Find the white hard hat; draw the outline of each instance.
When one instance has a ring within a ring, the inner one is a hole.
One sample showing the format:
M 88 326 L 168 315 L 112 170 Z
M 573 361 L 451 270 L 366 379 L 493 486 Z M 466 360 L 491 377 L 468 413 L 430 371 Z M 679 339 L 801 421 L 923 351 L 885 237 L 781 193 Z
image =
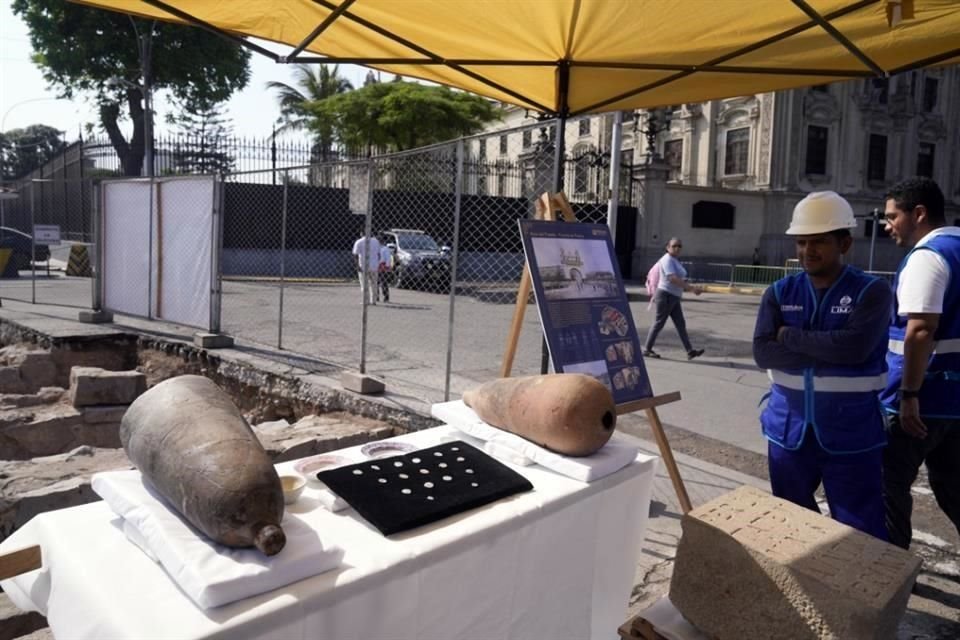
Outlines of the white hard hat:
M 832 191 L 811 192 L 795 206 L 791 223 L 785 234 L 790 235 L 813 235 L 825 233 L 835 230 L 856 228 L 857 224 L 852 207 L 844 198 Z

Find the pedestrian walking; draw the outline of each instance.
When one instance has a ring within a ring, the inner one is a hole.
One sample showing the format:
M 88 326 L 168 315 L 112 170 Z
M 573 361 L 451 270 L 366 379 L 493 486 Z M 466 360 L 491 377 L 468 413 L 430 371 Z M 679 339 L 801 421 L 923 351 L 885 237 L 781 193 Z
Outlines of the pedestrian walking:
M 361 236 L 353 245 L 352 253 L 355 257 L 358 276 L 361 287 L 362 299 L 371 304 L 376 304 L 376 300 L 378 285 L 378 275 L 380 260 L 380 242 L 374 237 Z
M 380 255 L 379 259 L 378 274 L 379 282 L 383 300 L 385 303 L 390 301 L 390 293 L 389 288 L 391 283 L 394 264 L 394 248 L 385 242 L 385 238 L 381 238 Z
M 886 441 L 883 417 L 876 395 L 886 382 L 886 335 L 893 298 L 888 283 L 842 262 L 853 241 L 850 230 L 858 226 L 849 203 L 833 191 L 811 193 L 796 205 L 787 235 L 793 236 L 802 271 L 778 280 L 763 293 L 753 339 L 754 361 L 767 370 L 772 383 L 760 420 L 768 445 L 768 466 L 773 494 L 819 513 L 815 492 L 822 483 L 832 518 L 886 541 L 882 494 L 882 454 Z
M 681 299 L 684 291 L 690 291 L 699 296 L 702 292 L 702 288 L 687 282 L 687 272 L 677 257 L 682 249 L 682 242 L 677 238 L 671 238 L 666 247 L 666 252 L 650 270 L 654 277 L 647 280 L 658 280 L 653 300 L 655 308 L 655 320 L 648 332 L 643 353 L 647 357 L 658 358 L 662 357 L 652 349 L 668 318 L 672 319 L 683 346 L 687 353 L 687 359 L 691 360 L 702 355 L 705 350 L 693 348 L 686 330 L 686 324 L 681 305 Z
M 944 196 L 936 182 L 928 178 L 913 178 L 897 184 L 886 194 L 885 221 L 887 230 L 898 246 L 910 249 L 894 278 L 894 312 L 890 320 L 887 360 L 889 367 L 888 384 L 881 394 L 881 401 L 889 419 L 889 444 L 884 453 L 884 495 L 887 525 L 891 542 L 908 549 L 912 538 L 912 508 L 911 487 L 922 464 L 926 464 L 930 486 L 939 505 L 960 532 L 960 277 L 960 229 L 946 223 L 944 211 Z

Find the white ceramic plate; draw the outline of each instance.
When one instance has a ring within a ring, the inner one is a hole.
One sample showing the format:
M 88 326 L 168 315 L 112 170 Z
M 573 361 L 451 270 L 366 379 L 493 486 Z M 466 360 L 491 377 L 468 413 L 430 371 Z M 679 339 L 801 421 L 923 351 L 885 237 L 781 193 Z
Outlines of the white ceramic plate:
M 361 449 L 361 453 L 368 458 L 373 459 L 405 454 L 416 450 L 415 446 L 408 443 L 393 441 L 380 441 L 366 444 Z

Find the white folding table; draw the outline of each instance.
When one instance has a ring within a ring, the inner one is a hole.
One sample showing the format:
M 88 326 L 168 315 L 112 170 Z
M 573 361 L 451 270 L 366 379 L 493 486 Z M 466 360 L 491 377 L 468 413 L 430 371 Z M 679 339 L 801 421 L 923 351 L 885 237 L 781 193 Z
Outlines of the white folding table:
M 205 638 L 303 640 L 558 638 L 616 638 L 616 628 L 624 621 L 646 523 L 657 458 L 640 454 L 632 465 L 587 485 L 538 466 L 512 467 L 533 482 L 534 490 L 386 539 L 351 509 L 333 513 L 319 506 L 312 482 L 292 509 L 314 527 L 320 537 L 346 549 L 342 567 L 280 589 L 211 610 L 201 610 L 178 589 L 162 568 L 126 539 L 118 520 L 103 501 L 38 515 L 0 545 L 0 552 L 34 544 L 42 547 L 44 567 L 1 584 L 16 606 L 44 613 L 57 640 L 130 638 L 191 640 Z M 449 426 L 404 435 L 396 438 L 425 448 L 462 435 Z M 361 460 L 356 447 L 339 452 Z

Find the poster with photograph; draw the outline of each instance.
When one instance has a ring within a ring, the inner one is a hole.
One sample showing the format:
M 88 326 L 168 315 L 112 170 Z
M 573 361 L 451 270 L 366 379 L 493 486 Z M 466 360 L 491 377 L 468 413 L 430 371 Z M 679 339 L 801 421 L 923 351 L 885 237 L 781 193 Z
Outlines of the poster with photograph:
M 567 373 L 585 373 L 598 379 L 611 390 L 617 404 L 652 396 L 652 390 L 642 357 L 639 339 L 617 264 L 609 230 L 606 226 L 597 224 L 567 223 L 522 219 L 519 224 L 527 261 L 530 267 L 538 309 L 555 371 Z

